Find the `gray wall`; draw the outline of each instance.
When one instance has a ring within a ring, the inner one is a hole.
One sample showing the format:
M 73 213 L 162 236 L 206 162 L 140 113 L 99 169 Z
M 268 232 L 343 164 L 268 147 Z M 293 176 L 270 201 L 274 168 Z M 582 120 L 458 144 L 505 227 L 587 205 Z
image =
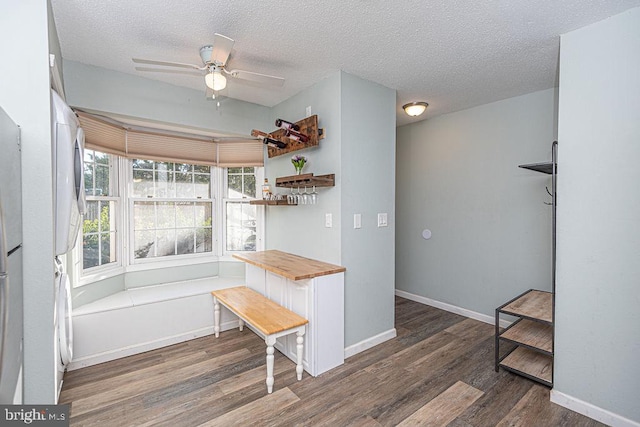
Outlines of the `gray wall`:
M 341 149 L 340 153 L 341 171 L 341 243 L 342 265 L 346 266 L 345 311 L 345 340 L 348 346 L 394 328 L 395 250 L 395 107 L 396 91 L 345 73 L 341 74 Z M 377 227 L 377 213 L 388 213 L 388 227 Z M 353 216 L 357 213 L 361 214 L 361 229 L 354 229 Z
M 0 104 L 21 128 L 22 142 L 23 221 L 24 269 L 23 283 L 24 315 L 24 402 L 30 404 L 38 403 L 47 404 L 54 403 L 56 395 L 54 342 L 53 209 L 51 143 L 52 139 L 48 57 L 49 53 L 50 16 L 49 5 L 46 0 L 11 0 L 0 16 L 0 48 L 3 58 L 0 62 L 0 75 L 2 79 L 0 86 Z M 56 38 L 52 38 L 52 52 L 60 51 Z
M 68 103 L 75 107 L 189 126 L 204 128 L 217 131 L 247 135 L 257 126 L 267 124 L 269 116 L 269 108 L 232 99 L 226 99 L 222 101 L 220 108 L 216 108 L 216 103 L 205 99 L 204 89 L 199 91 L 172 85 L 145 78 L 72 61 L 64 60 L 65 89 Z
M 544 187 L 551 184 L 546 175 L 518 168 L 518 164 L 550 161 L 554 129 L 555 105 L 554 90 L 550 89 L 505 100 L 446 115 L 398 128 L 397 149 L 396 289 L 492 316 L 496 307 L 529 288 L 549 290 L 551 286 L 551 209 L 543 203 L 549 200 Z M 423 228 L 432 230 L 431 240 L 425 240 L 421 235 Z
M 303 171 L 318 174 L 336 173 L 336 187 L 319 189 L 319 203 L 313 206 L 281 207 L 266 207 L 266 249 L 277 249 L 345 266 L 345 346 L 350 346 L 393 328 L 394 253 L 394 203 L 395 91 L 342 72 L 338 72 L 273 108 L 272 119 L 281 118 L 295 121 L 305 117 L 305 107 L 312 106 L 312 114 L 317 114 L 326 134 L 319 146 L 272 158 L 266 162 L 266 175 L 272 184 L 278 176 L 293 175 L 294 169 L 290 159 L 293 154 L 303 154 L 310 160 Z M 390 227 L 378 230 L 373 221 L 378 212 L 389 213 Z M 362 230 L 353 230 L 353 213 L 362 213 Z M 325 213 L 332 213 L 333 228 L 325 228 Z M 287 193 L 286 189 L 276 189 L 280 192 Z M 275 127 L 271 124 L 265 130 Z
M 640 353 L 640 230 L 638 223 L 640 216 L 640 170 L 638 163 L 640 150 L 640 7 L 568 34 L 561 37 L 559 126 L 558 233 L 555 368 L 555 390 L 640 423 L 640 367 L 638 360 Z
M 304 155 L 308 160 L 303 172 L 319 175 L 332 173 L 336 174 L 336 186 L 331 188 L 318 188 L 318 201 L 317 205 L 279 206 L 266 208 L 266 248 L 280 250 L 336 264 L 341 264 L 340 202 L 341 184 L 341 166 L 340 147 L 341 143 L 340 120 L 340 73 L 336 72 L 331 76 L 294 96 L 273 108 L 270 122 L 263 130 L 268 132 L 275 129 L 274 122 L 277 117 L 292 121 L 296 121 L 305 117 L 305 108 L 311 106 L 313 114 L 318 114 L 319 126 L 325 129 L 326 138 L 319 141 L 319 146 L 267 159 L 265 167 L 265 175 L 273 186 L 272 191 L 286 194 L 290 190 L 274 187 L 276 177 L 293 175 L 295 171 L 290 158 L 296 154 Z M 333 218 L 333 228 L 325 228 L 325 213 L 331 213 Z

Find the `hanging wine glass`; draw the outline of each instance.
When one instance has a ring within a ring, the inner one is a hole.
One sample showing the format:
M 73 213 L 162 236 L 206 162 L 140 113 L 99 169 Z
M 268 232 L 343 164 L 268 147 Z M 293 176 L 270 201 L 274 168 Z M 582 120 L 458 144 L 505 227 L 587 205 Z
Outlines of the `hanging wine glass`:
M 316 186 L 315 185 L 312 187 L 312 191 L 310 195 L 310 204 L 315 205 L 317 202 L 318 198 L 318 194 L 316 190 Z
M 304 204 L 303 203 L 303 198 L 302 193 L 300 189 L 300 187 L 297 188 L 296 199 L 298 205 Z
M 303 191 L 302 196 L 303 201 L 302 204 L 310 204 L 310 195 L 307 191 L 307 187 L 305 185 L 304 189 L 304 193 Z
M 290 190 L 290 194 L 287 195 L 287 203 L 291 205 L 292 205 L 296 204 L 297 200 L 296 201 L 296 196 L 294 192 L 294 187 L 291 187 Z

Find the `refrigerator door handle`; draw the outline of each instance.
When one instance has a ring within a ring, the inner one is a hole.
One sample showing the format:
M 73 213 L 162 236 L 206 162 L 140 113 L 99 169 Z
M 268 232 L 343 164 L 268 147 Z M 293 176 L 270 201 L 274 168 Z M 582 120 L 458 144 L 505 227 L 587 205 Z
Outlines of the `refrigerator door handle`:
M 0 203 L 0 274 L 7 272 L 7 267 L 8 263 L 7 256 L 8 258 L 5 236 L 5 231 L 4 227 L 5 227 L 3 215 L 2 210 L 2 206 Z

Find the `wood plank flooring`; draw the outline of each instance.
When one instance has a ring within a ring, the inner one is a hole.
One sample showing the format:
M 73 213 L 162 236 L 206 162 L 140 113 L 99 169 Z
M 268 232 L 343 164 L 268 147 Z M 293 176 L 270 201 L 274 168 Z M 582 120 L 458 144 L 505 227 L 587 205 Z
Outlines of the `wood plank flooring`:
M 71 426 L 169 426 L 173 427 L 218 426 L 348 426 L 357 427 L 416 425 L 461 427 L 508 426 L 567 426 L 596 427 L 602 424 L 549 402 L 549 389 L 502 370 L 497 374 L 493 368 L 493 326 L 397 297 L 395 308 L 397 337 L 348 359 L 344 365 L 314 378 L 305 373 L 302 381 L 296 381 L 295 364 L 276 351 L 274 392 L 269 396 L 266 391 L 265 342 L 248 329 L 223 332 L 218 340 L 210 336 L 67 373 L 59 403 L 71 403 Z

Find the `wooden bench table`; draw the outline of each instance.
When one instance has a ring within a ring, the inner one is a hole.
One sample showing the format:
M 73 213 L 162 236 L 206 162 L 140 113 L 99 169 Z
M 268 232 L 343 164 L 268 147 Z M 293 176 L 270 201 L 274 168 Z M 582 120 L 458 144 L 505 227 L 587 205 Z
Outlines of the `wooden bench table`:
M 305 330 L 308 320 L 270 300 L 259 293 L 252 290 L 245 286 L 236 287 L 218 290 L 211 292 L 214 300 L 214 330 L 216 338 L 219 337 L 220 327 L 220 303 L 239 317 L 239 328 L 241 332 L 245 323 L 253 326 L 264 339 L 267 346 L 266 353 L 267 376 L 266 381 L 268 393 L 272 393 L 274 381 L 273 373 L 274 359 L 274 345 L 277 338 L 294 333 L 297 335 L 297 356 L 296 371 L 298 380 L 302 380 L 303 366 L 302 362 L 303 354 L 303 346 Z

